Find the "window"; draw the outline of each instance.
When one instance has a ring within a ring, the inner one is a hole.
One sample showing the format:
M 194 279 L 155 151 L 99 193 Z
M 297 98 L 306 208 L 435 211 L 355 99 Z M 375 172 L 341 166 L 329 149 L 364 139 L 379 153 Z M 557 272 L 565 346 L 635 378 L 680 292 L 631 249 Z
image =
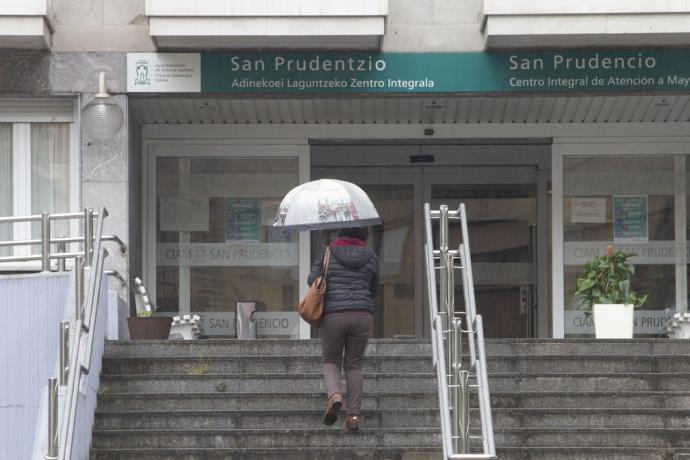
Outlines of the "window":
M 39 214 L 43 212 L 68 212 L 77 207 L 78 203 L 72 203 L 73 199 L 70 185 L 74 175 L 70 168 L 76 167 L 71 160 L 70 135 L 71 123 L 0 123 L 0 215 L 5 216 Z M 15 239 L 15 240 L 40 238 L 40 224 L 15 223 L 0 225 L 0 240 Z M 51 222 L 51 235 L 56 236 L 66 236 L 70 234 L 69 223 L 65 221 Z M 36 254 L 41 248 L 36 244 L 33 248 L 23 247 L 7 248 L 0 250 L 1 256 L 25 254 L 30 251 Z

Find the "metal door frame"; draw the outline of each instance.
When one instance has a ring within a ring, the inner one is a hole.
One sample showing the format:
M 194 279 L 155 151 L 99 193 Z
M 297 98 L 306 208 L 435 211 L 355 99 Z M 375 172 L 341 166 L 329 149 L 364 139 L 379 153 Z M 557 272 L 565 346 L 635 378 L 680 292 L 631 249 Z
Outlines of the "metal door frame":
M 549 221 L 548 210 L 548 182 L 550 178 L 550 171 L 539 169 L 538 165 L 522 166 L 487 166 L 445 167 L 423 166 L 422 178 L 423 202 L 431 202 L 431 189 L 432 185 L 451 184 L 476 185 L 507 184 L 536 184 L 536 220 L 537 226 L 535 264 L 536 296 L 537 313 L 536 336 L 542 338 L 549 337 L 550 331 L 549 325 L 550 305 L 549 277 L 550 271 L 548 259 L 548 225 Z
M 424 314 L 425 309 L 423 292 L 423 237 L 422 233 L 423 209 L 422 173 L 421 168 L 404 166 L 391 168 L 375 167 L 313 167 L 311 172 L 312 181 L 324 177 L 351 181 L 360 185 L 413 185 L 414 203 L 413 207 L 414 215 L 414 245 L 415 251 L 414 284 L 415 293 L 414 300 L 414 337 L 429 337 L 429 320 Z M 392 174 L 392 169 L 398 170 Z

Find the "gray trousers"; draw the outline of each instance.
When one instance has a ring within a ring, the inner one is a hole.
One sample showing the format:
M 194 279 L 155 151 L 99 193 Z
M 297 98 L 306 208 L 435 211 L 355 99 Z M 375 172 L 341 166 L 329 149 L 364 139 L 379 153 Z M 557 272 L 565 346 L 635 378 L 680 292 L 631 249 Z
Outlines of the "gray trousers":
M 345 311 L 324 315 L 321 322 L 320 336 L 322 355 L 322 367 L 327 393 L 329 398 L 336 393 L 342 393 L 341 386 L 341 368 L 345 369 L 347 389 L 346 408 L 347 414 L 359 414 L 360 410 L 363 390 L 363 381 L 362 360 L 372 328 L 372 315 L 365 311 Z

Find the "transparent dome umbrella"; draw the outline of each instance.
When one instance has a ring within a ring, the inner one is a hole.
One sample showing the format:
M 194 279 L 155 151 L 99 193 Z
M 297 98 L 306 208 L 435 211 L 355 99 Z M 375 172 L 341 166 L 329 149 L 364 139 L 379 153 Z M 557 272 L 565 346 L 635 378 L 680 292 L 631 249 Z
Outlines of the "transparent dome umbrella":
M 283 198 L 272 226 L 292 231 L 303 230 L 316 230 L 366 226 L 380 224 L 381 220 L 378 213 L 370 199 L 362 189 L 353 183 L 332 179 L 321 179 L 297 186 L 293 189 Z

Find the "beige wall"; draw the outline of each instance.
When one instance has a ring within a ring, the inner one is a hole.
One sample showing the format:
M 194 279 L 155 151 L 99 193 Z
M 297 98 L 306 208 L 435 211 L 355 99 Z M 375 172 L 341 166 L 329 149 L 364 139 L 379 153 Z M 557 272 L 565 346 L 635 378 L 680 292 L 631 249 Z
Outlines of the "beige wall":
M 148 21 L 144 10 L 145 0 L 52 0 L 52 14 L 51 21 L 54 29 L 52 50 L 57 52 L 82 51 L 154 51 L 156 47 L 148 34 Z
M 52 50 L 57 52 L 78 51 L 155 51 L 155 46 L 148 34 L 148 22 L 145 12 L 145 0 L 52 0 L 52 21 L 54 29 Z M 389 12 L 386 23 L 386 34 L 383 40 L 383 51 L 398 52 L 482 51 L 482 35 L 479 29 L 479 16 L 482 0 L 389 0 Z

